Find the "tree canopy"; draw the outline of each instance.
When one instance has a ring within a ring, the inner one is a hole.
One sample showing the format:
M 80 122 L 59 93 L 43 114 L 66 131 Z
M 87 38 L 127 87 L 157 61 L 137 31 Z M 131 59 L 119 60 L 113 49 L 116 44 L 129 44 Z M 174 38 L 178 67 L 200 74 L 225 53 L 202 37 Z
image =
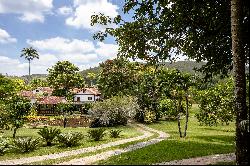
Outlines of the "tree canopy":
M 48 69 L 49 74 L 48 75 L 47 79 L 50 86 L 52 86 L 55 90 L 64 91 L 64 94 L 61 95 L 65 95 L 70 92 L 68 91 L 73 88 L 83 88 L 85 84 L 84 81 L 83 77 L 78 73 L 79 69 L 78 67 L 68 61 L 58 61 L 55 65 Z

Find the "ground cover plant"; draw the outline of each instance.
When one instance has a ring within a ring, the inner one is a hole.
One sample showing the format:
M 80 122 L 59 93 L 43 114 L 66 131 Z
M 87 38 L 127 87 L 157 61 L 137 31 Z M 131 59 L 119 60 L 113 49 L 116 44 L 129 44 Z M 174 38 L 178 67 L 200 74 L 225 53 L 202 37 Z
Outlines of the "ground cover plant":
M 92 141 L 90 140 L 86 137 L 79 141 L 79 142 L 78 146 L 70 147 L 69 148 L 61 147 L 61 144 L 60 144 L 55 141 L 52 146 L 41 146 L 34 151 L 32 151 L 28 153 L 21 153 L 10 150 L 6 151 L 2 157 L 0 154 L 0 161 L 3 160 L 19 158 L 26 157 L 45 155 L 49 154 L 62 152 L 68 150 L 72 150 L 89 147 L 92 146 L 98 146 L 98 145 L 127 138 L 134 137 L 141 135 L 142 133 L 138 131 L 134 128 L 129 126 L 120 126 L 116 127 L 109 127 L 105 129 L 109 130 L 113 129 L 115 130 L 119 129 L 123 131 L 120 138 L 110 138 L 107 134 L 102 140 L 98 141 Z M 36 129 L 30 128 L 20 128 L 17 132 L 16 136 L 19 137 L 32 137 L 33 139 L 37 138 L 41 138 L 42 137 L 38 134 L 39 128 L 34 128 Z M 77 132 L 82 133 L 85 137 L 90 129 L 83 127 L 74 128 L 70 127 L 64 128 L 62 127 L 56 127 L 61 130 L 62 133 L 73 132 Z M 8 138 L 12 139 L 12 131 L 8 130 L 3 130 L 4 133 L 0 135 L 3 135 L 3 139 Z
M 52 145 L 52 141 L 61 133 L 61 130 L 56 128 L 51 128 L 45 127 L 43 128 L 38 131 L 38 133 L 46 142 L 47 146 L 51 146 Z
M 98 164 L 113 165 L 126 165 L 151 164 L 155 163 L 194 157 L 225 153 L 233 153 L 235 150 L 235 129 L 234 122 L 230 122 L 229 125 L 220 125 L 211 127 L 207 126 L 200 126 L 198 121 L 194 116 L 195 113 L 199 111 L 198 106 L 194 105 L 191 110 L 190 115 L 189 128 L 186 138 L 180 138 L 178 132 L 177 121 L 161 121 L 152 124 L 148 124 L 148 126 L 158 130 L 161 130 L 170 134 L 170 138 L 159 143 L 140 149 L 130 152 L 121 154 L 119 157 L 115 156 L 103 161 L 98 162 Z

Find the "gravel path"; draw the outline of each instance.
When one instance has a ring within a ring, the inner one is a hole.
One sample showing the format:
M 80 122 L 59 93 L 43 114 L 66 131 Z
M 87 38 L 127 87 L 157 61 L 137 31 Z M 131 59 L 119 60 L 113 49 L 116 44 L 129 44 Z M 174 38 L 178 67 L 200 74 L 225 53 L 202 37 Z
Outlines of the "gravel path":
M 10 160 L 0 161 L 0 165 L 9 165 L 26 164 L 30 163 L 35 162 L 52 159 L 55 159 L 69 156 L 76 155 L 89 152 L 93 152 L 98 150 L 106 148 L 123 144 L 134 141 L 136 141 L 150 137 L 154 134 L 150 132 L 145 130 L 146 126 L 140 124 L 132 125 L 130 123 L 130 126 L 136 127 L 136 129 L 143 133 L 143 135 L 131 138 L 120 140 L 113 142 L 108 143 L 97 146 L 84 148 L 75 150 L 67 151 L 60 153 L 51 154 L 47 155 L 37 156 L 22 158 L 18 159 L 14 159 Z
M 160 135 L 156 138 L 154 138 L 147 141 L 136 143 L 138 144 L 134 144 L 122 149 L 117 149 L 104 152 L 94 155 L 76 159 L 71 160 L 66 162 L 60 163 L 57 165 L 88 165 L 100 160 L 104 160 L 112 156 L 119 155 L 123 153 L 131 151 L 142 148 L 149 145 L 157 143 L 169 137 L 169 135 L 161 131 L 156 130 L 145 126 L 140 124 L 141 125 L 137 124 L 140 126 L 148 130 L 148 131 L 157 133 Z
M 229 153 L 231 154 L 219 154 L 207 156 L 192 158 L 187 159 L 177 160 L 166 162 L 158 163 L 153 165 L 201 165 L 216 164 L 218 162 L 228 162 L 236 160 L 235 154 L 233 153 Z

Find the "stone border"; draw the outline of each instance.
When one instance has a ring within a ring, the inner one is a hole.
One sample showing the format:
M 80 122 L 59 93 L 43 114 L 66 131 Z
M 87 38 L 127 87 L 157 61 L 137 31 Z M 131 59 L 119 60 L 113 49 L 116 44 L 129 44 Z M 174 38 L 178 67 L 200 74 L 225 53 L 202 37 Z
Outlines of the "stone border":
M 131 151 L 145 147 L 149 145 L 155 144 L 169 137 L 169 134 L 164 133 L 164 132 L 153 129 L 141 124 L 137 124 L 141 127 L 151 132 L 154 132 L 160 135 L 156 138 L 151 139 L 147 141 L 136 143 L 138 144 L 129 145 L 128 147 L 121 149 L 117 149 L 104 152 L 94 155 L 81 158 L 75 159 L 57 164 L 58 165 L 87 165 L 92 164 L 97 161 L 104 160 L 112 156 L 119 155 L 123 153 Z

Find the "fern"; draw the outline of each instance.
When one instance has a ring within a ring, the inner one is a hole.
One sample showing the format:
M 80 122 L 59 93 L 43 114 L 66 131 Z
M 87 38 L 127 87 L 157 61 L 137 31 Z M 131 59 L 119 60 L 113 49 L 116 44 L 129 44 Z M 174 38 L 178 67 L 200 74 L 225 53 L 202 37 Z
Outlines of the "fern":
M 54 139 L 55 138 L 61 133 L 61 130 L 56 128 L 50 128 L 44 127 L 44 128 L 39 130 L 38 133 L 46 142 L 47 144 L 47 146 L 51 146 L 52 144 L 52 142 Z

